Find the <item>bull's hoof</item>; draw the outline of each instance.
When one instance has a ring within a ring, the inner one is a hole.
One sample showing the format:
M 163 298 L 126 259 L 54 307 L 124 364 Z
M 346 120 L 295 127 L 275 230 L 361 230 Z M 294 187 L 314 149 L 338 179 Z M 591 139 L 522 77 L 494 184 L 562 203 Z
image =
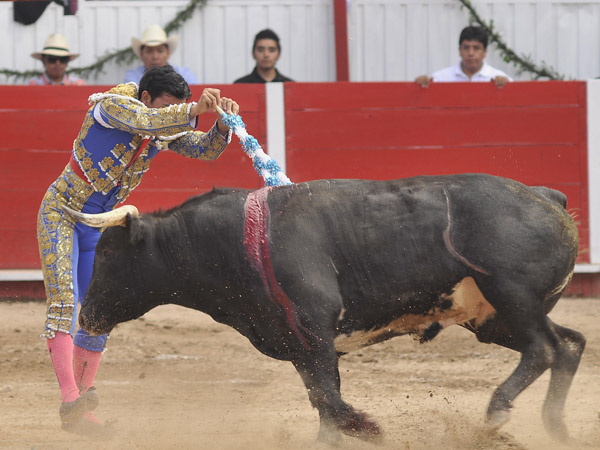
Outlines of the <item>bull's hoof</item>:
M 368 441 L 383 441 L 383 436 L 381 430 L 378 424 L 370 419 L 369 419 L 367 415 L 363 413 L 355 413 L 341 424 L 339 428 L 343 433 Z
M 342 435 L 339 430 L 335 425 L 322 423 L 320 427 L 317 442 L 321 444 L 325 445 L 329 447 L 339 447 L 341 443 L 342 439 Z
M 63 402 L 59 410 L 60 417 L 63 424 L 69 424 L 77 422 L 87 412 L 94 410 L 99 405 L 99 400 L 95 389 L 92 388 L 82 395 L 74 401 L 70 402 Z
M 543 416 L 543 420 L 546 431 L 555 439 L 563 443 L 567 443 L 571 442 L 568 430 L 560 414 L 548 413 L 544 411 Z
M 502 410 L 488 411 L 486 419 L 486 426 L 492 431 L 498 430 L 500 428 L 509 421 L 510 417 L 510 412 L 507 410 L 500 409 Z

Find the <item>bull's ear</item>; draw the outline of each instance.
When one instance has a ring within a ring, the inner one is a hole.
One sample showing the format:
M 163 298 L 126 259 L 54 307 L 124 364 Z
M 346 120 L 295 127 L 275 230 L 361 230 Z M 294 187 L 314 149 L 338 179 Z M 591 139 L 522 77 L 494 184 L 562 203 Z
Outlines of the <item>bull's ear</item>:
M 126 222 L 126 229 L 128 230 L 130 243 L 135 245 L 145 240 L 147 232 L 147 226 L 145 222 L 141 217 L 137 217 L 127 213 Z

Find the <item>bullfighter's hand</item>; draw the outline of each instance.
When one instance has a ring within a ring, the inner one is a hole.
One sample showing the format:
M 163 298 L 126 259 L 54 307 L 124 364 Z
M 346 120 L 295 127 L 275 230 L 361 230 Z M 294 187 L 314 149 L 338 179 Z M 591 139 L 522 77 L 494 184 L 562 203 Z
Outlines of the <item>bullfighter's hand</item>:
M 212 111 L 216 110 L 216 106 L 221 104 L 220 90 L 215 88 L 205 88 L 202 93 L 198 102 L 194 105 L 190 111 L 190 115 L 193 117 L 204 113 L 208 111 Z
M 239 106 L 233 99 L 222 97 L 220 105 L 223 111 L 228 114 L 239 114 Z M 219 117 L 217 124 L 219 132 L 224 136 L 226 136 L 228 132 L 229 128 L 222 122 L 222 118 Z

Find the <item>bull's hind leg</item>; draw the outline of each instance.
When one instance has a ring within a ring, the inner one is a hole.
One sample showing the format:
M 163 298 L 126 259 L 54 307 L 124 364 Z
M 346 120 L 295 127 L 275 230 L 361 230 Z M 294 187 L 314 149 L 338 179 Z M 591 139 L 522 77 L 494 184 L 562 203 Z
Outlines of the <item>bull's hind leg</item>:
M 310 403 L 319 411 L 320 421 L 319 441 L 330 444 L 337 444 L 341 438 L 340 432 L 353 436 L 365 439 L 375 439 L 380 433 L 379 426 L 368 418 L 365 414 L 358 411 L 342 400 L 340 390 L 340 379 L 338 367 L 338 358 L 332 344 L 331 348 L 324 350 L 313 350 L 300 358 L 292 361 L 304 382 L 308 392 Z
M 549 324 L 559 341 L 555 353 L 555 359 L 551 369 L 551 377 L 547 394 L 543 409 L 543 413 L 544 425 L 549 433 L 559 439 L 563 440 L 568 437 L 568 431 L 563 420 L 562 414 L 569 389 L 578 366 L 586 343 L 585 337 L 579 332 L 557 325 L 548 319 Z
M 554 324 L 531 300 L 521 296 L 517 304 L 512 297 L 510 305 L 500 303 L 496 317 L 480 326 L 475 332 L 481 342 L 492 342 L 517 351 L 521 353 L 521 359 L 515 371 L 494 391 L 487 413 L 487 423 L 494 428 L 498 428 L 508 421 L 511 404 L 516 397 L 548 369 L 552 370 L 549 392 L 544 407 L 544 420 L 549 432 L 557 438 L 564 439 L 569 437 L 562 418 L 562 412 L 569 387 L 578 365 L 586 341 L 581 334 Z

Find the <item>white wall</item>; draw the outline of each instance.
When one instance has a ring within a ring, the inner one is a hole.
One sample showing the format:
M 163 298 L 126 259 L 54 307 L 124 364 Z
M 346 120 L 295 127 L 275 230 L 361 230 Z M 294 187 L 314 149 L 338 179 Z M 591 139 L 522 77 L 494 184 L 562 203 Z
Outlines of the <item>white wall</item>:
M 458 0 L 351 0 L 349 25 L 351 79 L 355 81 L 406 81 L 456 63 L 458 59 L 458 40 L 461 29 L 469 24 L 469 13 Z M 528 55 L 536 62 L 544 61 L 568 79 L 586 79 L 600 76 L 600 1 L 594 0 L 472 0 L 472 4 L 485 21 L 492 20 L 508 46 L 518 54 Z M 494 46 L 489 46 L 487 62 L 517 79 L 530 80 L 530 75 L 517 76 L 515 68 L 503 61 Z
M 172 63 L 193 68 L 202 83 L 227 83 L 250 72 L 254 64 L 250 53 L 253 37 L 261 28 L 271 27 L 281 36 L 283 51 L 278 67 L 283 74 L 299 81 L 335 81 L 335 62 L 333 0 L 208 0 L 205 8 L 196 11 L 193 18 L 180 29 L 181 44 L 172 57 Z M 458 59 L 458 37 L 461 29 L 468 24 L 468 13 L 457 0 L 349 0 L 348 16 L 350 75 L 352 81 L 405 81 L 455 63 Z M 129 46 L 132 35 L 140 37 L 145 27 L 153 23 L 166 24 L 187 4 L 187 0 L 154 0 L 100 1 L 80 0 L 77 16 L 64 16 L 62 8 L 53 2 L 35 24 L 26 26 L 14 22 L 12 16 L 13 2 L 0 2 L 0 51 L 3 57 L 0 67 L 16 70 L 41 69 L 41 64 L 30 57 L 31 52 L 40 50 L 46 36 L 52 32 L 65 33 L 72 48 L 83 55 L 72 63 L 74 67 L 89 65 L 106 53 Z M 535 62 L 545 61 L 569 79 L 586 79 L 600 76 L 600 0 L 471 0 L 485 20 L 492 20 L 510 47 L 519 54 L 530 55 Z M 106 72 L 90 82 L 109 84 L 120 82 L 127 67 L 112 64 L 106 68 Z M 517 79 L 528 80 L 530 75 L 517 76 L 515 68 L 502 61 L 498 52 L 490 45 L 487 62 L 504 70 Z
M 208 0 L 206 7 L 196 10 L 192 18 L 176 31 L 180 38 L 180 45 L 171 58 L 173 64 L 188 66 L 195 72 L 201 83 L 229 83 L 251 71 L 254 66 L 251 49 L 255 33 L 269 26 L 280 36 L 282 48 L 282 55 L 277 67 L 285 75 L 299 81 L 335 81 L 335 64 L 333 4 L 330 0 Z M 189 3 L 185 0 L 103 1 L 79 0 L 79 10 L 75 16 L 64 16 L 62 7 L 54 3 L 50 4 L 40 19 L 34 24 L 26 26 L 13 21 L 12 2 L 0 2 L 0 52 L 3 56 L 0 67 L 16 70 L 41 70 L 42 64 L 29 55 L 42 49 L 45 37 L 52 32 L 64 33 L 73 52 L 78 52 L 82 55 L 71 63 L 71 67 L 91 65 L 100 57 L 119 49 L 128 47 L 132 36 L 140 37 L 146 26 L 155 23 L 164 26 Z M 105 67 L 105 73 L 87 82 L 102 84 L 112 84 L 122 81 L 125 71 L 131 66 L 111 64 Z M 0 76 L 0 82 L 7 83 L 7 79 Z
M 600 121 L 600 80 L 589 80 L 587 83 L 587 101 L 588 109 L 587 113 L 588 131 L 588 172 L 589 194 L 588 202 L 589 206 L 590 230 L 590 260 L 592 264 L 600 264 L 600 129 L 597 125 Z

